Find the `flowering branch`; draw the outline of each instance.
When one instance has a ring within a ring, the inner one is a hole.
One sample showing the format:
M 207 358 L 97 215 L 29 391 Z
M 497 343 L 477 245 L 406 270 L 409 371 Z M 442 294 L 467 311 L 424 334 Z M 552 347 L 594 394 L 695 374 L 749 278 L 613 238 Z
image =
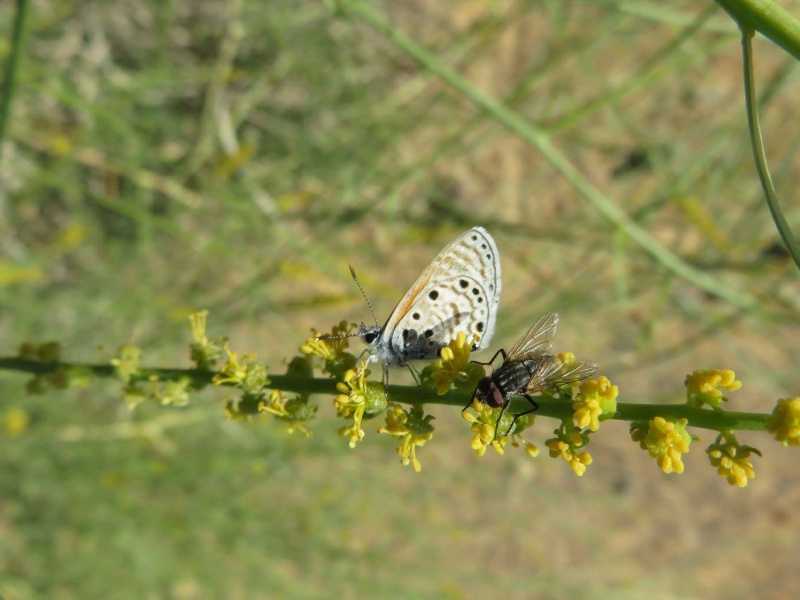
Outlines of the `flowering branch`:
M 285 374 L 273 374 L 251 354 L 233 352 L 226 341 L 206 337 L 206 312 L 190 317 L 194 341 L 189 348 L 194 367 L 182 369 L 140 367 L 142 351 L 132 343 L 121 346 L 116 357 L 106 364 L 75 363 L 61 360 L 59 344 L 52 342 L 38 345 L 23 344 L 17 357 L 0 358 L 0 369 L 33 375 L 26 388 L 33 394 L 87 384 L 92 378 L 115 378 L 122 382 L 123 395 L 131 410 L 144 401 L 155 401 L 163 405 L 189 405 L 192 393 L 209 385 L 228 388 L 224 410 L 229 419 L 250 419 L 263 415 L 285 423 L 288 431 L 311 435 L 310 423 L 316 419 L 318 406 L 309 400 L 313 394 L 332 397 L 338 416 L 348 423 L 338 431 L 354 449 L 366 435 L 364 427 L 370 418 L 382 415 L 386 422 L 372 430 L 395 439 L 402 463 L 418 471 L 422 468 L 416 450 L 432 439 L 434 432 L 433 416 L 424 414 L 425 405 L 436 404 L 461 407 L 463 417 L 470 423 L 471 447 L 480 457 L 490 448 L 503 455 L 507 446 L 522 447 L 531 458 L 539 455 L 538 447 L 521 436 L 540 416 L 557 420 L 553 437 L 544 441 L 551 457 L 563 459 L 578 476 L 583 475 L 593 461 L 587 445 L 605 420 L 630 421 L 631 438 L 650 454 L 665 473 L 681 473 L 684 468 L 682 457 L 699 438 L 688 432 L 687 427 L 711 430 L 718 434 L 706 451 L 710 463 L 730 484 L 744 487 L 755 475 L 751 457 L 761 455 L 757 448 L 741 445 L 736 438 L 735 431 L 768 431 L 782 446 L 800 446 L 800 398 L 779 399 L 772 414 L 727 411 L 722 408 L 730 400 L 723 394 L 738 391 L 742 384 L 732 371 L 713 369 L 696 371 L 685 378 L 685 403 L 660 405 L 618 402 L 619 388 L 604 376 L 571 384 L 557 384 L 536 397 L 536 413 L 531 415 L 531 402 L 523 396 L 507 400 L 505 407 L 492 407 L 473 397 L 478 380 L 486 375 L 483 368 L 470 360 L 471 342 L 462 333 L 441 351 L 441 357 L 419 373 L 420 386 L 388 385 L 369 379 L 368 365 L 348 352 L 348 334 L 354 326 L 341 322 L 324 338 L 315 332 L 300 347 L 300 354 L 289 361 Z M 328 376 L 314 377 L 315 370 Z

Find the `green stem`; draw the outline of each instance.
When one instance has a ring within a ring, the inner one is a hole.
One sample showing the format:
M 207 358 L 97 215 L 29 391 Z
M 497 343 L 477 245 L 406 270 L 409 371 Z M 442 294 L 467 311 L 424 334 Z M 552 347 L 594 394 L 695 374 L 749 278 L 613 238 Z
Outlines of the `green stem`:
M 762 431 L 766 429 L 767 414 L 735 412 L 718 412 L 708 409 L 693 408 L 684 404 L 672 405 L 662 405 L 619 403 L 613 420 L 628 421 L 647 421 L 658 416 L 677 419 L 686 418 L 691 426 L 718 431 L 730 431 L 743 430 Z M 44 363 L 36 360 L 14 357 L 0 358 L 0 370 L 8 370 L 37 375 L 46 375 L 61 369 L 90 372 L 99 378 L 116 378 L 116 370 L 112 365 L 57 362 Z M 389 385 L 389 396 L 392 401 L 413 405 L 434 404 L 463 407 L 471 401 L 471 393 L 453 390 L 440 397 L 433 390 L 412 386 Z M 335 380 L 328 378 L 305 378 L 269 374 L 269 388 L 300 394 L 317 394 L 334 395 L 338 393 Z M 175 380 L 186 377 L 199 387 L 211 384 L 216 372 L 197 369 L 176 369 L 142 368 L 131 378 L 137 381 L 148 381 L 151 376 L 157 376 L 160 381 Z M 563 420 L 571 419 L 573 414 L 571 403 L 561 398 L 543 396 L 536 399 L 539 406 L 536 415 Z M 519 398 L 512 401 L 511 410 L 517 412 L 531 408 L 525 399 Z
M 757 31 L 775 43 L 782 48 L 796 59 L 800 61 L 800 22 L 785 10 L 770 0 L 715 0 L 741 27 L 753 31 Z
M 16 86 L 16 74 L 23 52 L 27 18 L 29 12 L 30 0 L 18 0 L 12 34 L 11 47 L 4 74 L 2 90 L 0 94 L 0 159 L 2 159 L 2 150 L 7 126 L 10 119 L 11 105 Z
M 757 171 L 771 215 L 781 237 L 796 265 L 800 268 L 800 246 L 782 212 L 775 191 L 767 162 L 763 141 L 763 136 L 759 119 L 753 74 L 753 60 L 752 43 L 753 31 L 740 23 L 742 35 L 743 74 L 746 110 L 751 142 Z

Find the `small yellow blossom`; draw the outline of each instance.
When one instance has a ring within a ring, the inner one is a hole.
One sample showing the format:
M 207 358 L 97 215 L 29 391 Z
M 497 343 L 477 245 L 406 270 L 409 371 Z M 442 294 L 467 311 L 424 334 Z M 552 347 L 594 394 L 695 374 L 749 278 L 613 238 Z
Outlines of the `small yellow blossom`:
M 735 372 L 731 370 L 708 369 L 706 370 L 697 370 L 686 376 L 685 383 L 687 390 L 687 401 L 690 406 L 699 407 L 706 405 L 717 411 L 721 410 L 721 404 L 728 401 L 719 388 L 729 391 L 736 391 L 742 386 L 742 382 L 735 379 Z
M 353 425 L 341 428 L 339 434 L 349 438 L 349 445 L 352 449 L 364 436 L 364 432 L 361 426 L 366 407 L 368 391 L 368 385 L 366 379 L 370 372 L 366 367 L 366 361 L 362 361 L 358 369 L 350 369 L 344 375 L 342 382 L 337 383 L 337 390 L 341 393 L 334 398 L 334 404 L 338 416 L 353 419 Z
M 545 441 L 545 445 L 548 447 L 550 457 L 555 458 L 560 457 L 569 464 L 570 467 L 577 476 L 581 476 L 585 473 L 586 467 L 594 462 L 589 451 L 579 451 L 579 449 L 585 447 L 588 442 L 588 434 L 570 424 L 563 422 L 559 429 L 554 430 L 556 437 Z
M 258 394 L 270 381 L 267 374 L 267 367 L 259 363 L 253 362 L 257 356 L 253 353 L 244 354 L 239 360 L 238 353 L 231 351 L 225 341 L 222 346 L 228 357 L 225 363 L 217 374 L 213 377 L 212 382 L 216 385 L 230 384 L 240 388 L 250 394 Z
M 784 446 L 796 446 L 800 445 L 800 397 L 779 399 L 772 413 L 767 419 L 766 426 L 768 431 L 773 434 L 776 440 Z
M 470 362 L 471 347 L 479 342 L 479 336 L 475 335 L 468 341 L 464 332 L 458 332 L 457 336 L 445 347 L 440 350 L 440 359 L 433 362 L 434 370 L 431 376 L 438 395 L 444 395 L 454 383 L 457 389 L 468 390 L 473 390 L 480 378 L 485 376 L 485 371 L 481 365 Z
M 342 337 L 349 335 L 353 330 L 355 326 L 343 320 L 338 324 L 333 326 L 330 334 L 325 334 L 325 338 L 320 336 L 322 335 L 313 329 L 313 335 L 306 340 L 299 348 L 300 352 L 307 355 L 315 355 L 327 360 L 333 360 L 349 347 L 349 337 Z
M 598 430 L 601 418 L 613 416 L 616 411 L 617 398 L 619 391 L 618 386 L 612 385 L 608 377 L 602 376 L 597 379 L 588 379 L 580 385 L 579 392 L 573 400 L 572 407 L 575 412 L 573 418 L 576 426 L 580 428 L 587 428 L 593 432 Z
M 163 386 L 163 390 L 157 393 L 162 405 L 184 406 L 188 405 L 190 400 L 189 393 L 190 387 L 192 382 L 190 378 L 186 377 L 182 377 L 177 380 L 166 381 Z
M 128 343 L 120 347 L 118 351 L 118 357 L 110 361 L 115 368 L 118 377 L 126 384 L 130 383 L 131 378 L 138 374 L 142 353 L 139 347 L 132 343 Z
M 30 417 L 28 412 L 22 408 L 18 407 L 10 407 L 4 411 L 2 420 L 3 422 L 3 430 L 5 435 L 10 438 L 15 438 L 24 434 L 28 427 L 30 421 Z
M 733 435 L 734 434 L 720 434 L 714 444 L 710 445 L 706 451 L 712 465 L 717 468 L 718 475 L 726 478 L 729 484 L 744 488 L 750 479 L 756 477 L 750 457 L 751 454 L 762 455 L 757 449 L 747 446 L 740 446 Z
M 331 333 L 323 335 L 312 329 L 313 334 L 299 347 L 299 352 L 308 357 L 316 356 L 323 360 L 323 371 L 335 376 L 341 376 L 348 370 L 354 368 L 356 359 L 353 355 L 345 352 L 349 345 L 349 337 L 356 325 L 342 320 L 340 323 L 332 327 Z
M 514 416 L 506 411 L 499 423 L 497 422 L 500 412 L 500 408 L 493 408 L 473 398 L 472 404 L 468 407 L 473 410 L 475 414 L 466 410 L 462 411 L 462 417 L 471 423 L 471 430 L 474 435 L 471 441 L 470 445 L 479 457 L 484 455 L 490 445 L 498 455 L 504 455 L 505 447 L 509 442 L 515 447 L 524 446 L 527 453 L 533 457 L 538 456 L 538 448 L 534 445 L 525 441 L 520 432 L 533 423 L 533 417 L 530 418 L 526 415 L 518 418 L 514 421 Z M 498 431 L 506 431 L 507 435 L 497 436 Z M 514 422 L 514 430 L 508 432 Z
M 210 370 L 214 366 L 221 356 L 222 350 L 221 346 L 215 341 L 209 340 L 206 333 L 208 311 L 204 310 L 190 314 L 189 318 L 191 331 L 195 341 L 190 346 L 190 357 L 198 369 Z
M 684 417 L 675 422 L 658 416 L 646 423 L 631 423 L 631 436 L 633 440 L 639 442 L 641 448 L 647 450 L 650 455 L 655 458 L 659 467 L 665 473 L 683 473 L 684 467 L 681 458 L 681 454 L 688 452 L 693 437 L 686 431 L 688 420 Z
M 421 465 L 416 456 L 416 446 L 422 446 L 432 438 L 434 429 L 430 422 L 434 417 L 430 415 L 424 416 L 422 408 L 415 406 L 408 413 L 398 404 L 390 404 L 386 413 L 386 425 L 378 428 L 378 433 L 385 433 L 400 439 L 400 445 L 396 448 L 403 465 L 411 464 L 415 472 L 421 472 Z
M 575 363 L 576 359 L 575 355 L 571 352 L 562 352 L 557 355 L 556 359 L 559 364 L 565 366 L 569 366 Z
M 315 417 L 318 406 L 312 404 L 308 404 L 305 400 L 298 398 L 291 399 L 285 398 L 279 390 L 273 390 L 267 399 L 260 402 L 258 406 L 259 411 L 271 414 L 277 419 L 287 423 L 287 430 L 291 435 L 296 430 L 300 431 L 308 437 L 312 437 L 312 432 L 305 427 L 304 423 Z

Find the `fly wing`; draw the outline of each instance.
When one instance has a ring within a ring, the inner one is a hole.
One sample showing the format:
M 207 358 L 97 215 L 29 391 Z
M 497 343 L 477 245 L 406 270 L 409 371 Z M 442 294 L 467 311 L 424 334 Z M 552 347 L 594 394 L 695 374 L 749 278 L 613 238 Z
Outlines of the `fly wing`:
M 587 378 L 594 374 L 597 368 L 594 363 L 575 361 L 569 364 L 562 364 L 555 356 L 547 355 L 547 360 L 543 360 L 539 367 L 526 386 L 526 393 L 535 393 L 561 385 L 570 384 Z
M 522 360 L 529 357 L 551 353 L 559 321 L 559 315 L 556 313 L 547 313 L 536 322 L 516 343 L 507 354 L 506 361 Z

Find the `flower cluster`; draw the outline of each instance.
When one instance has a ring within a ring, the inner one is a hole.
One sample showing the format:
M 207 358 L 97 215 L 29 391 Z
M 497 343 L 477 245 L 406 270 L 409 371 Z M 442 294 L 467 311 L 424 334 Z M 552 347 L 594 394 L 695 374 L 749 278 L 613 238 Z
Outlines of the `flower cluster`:
M 429 422 L 435 418 L 431 415 L 424 415 L 422 408 L 418 406 L 412 407 L 410 411 L 406 411 L 398 404 L 390 404 L 386 412 L 385 425 L 378 428 L 378 433 L 385 433 L 391 435 L 400 440 L 400 445 L 396 448 L 403 465 L 411 464 L 415 472 L 421 472 L 421 465 L 416 456 L 416 446 L 422 446 L 433 437 L 434 426 Z
M 258 395 L 270 381 L 267 374 L 267 367 L 259 363 L 253 362 L 257 356 L 253 353 L 248 353 L 239 358 L 238 353 L 231 351 L 226 342 L 221 345 L 227 356 L 226 362 L 212 380 L 215 385 L 231 385 L 242 389 L 246 394 Z
M 483 456 L 490 445 L 499 456 L 504 454 L 506 445 L 510 442 L 513 447 L 524 447 L 526 452 L 532 457 L 537 456 L 539 451 L 535 445 L 528 442 L 522 437 L 521 432 L 533 423 L 534 418 L 526 415 L 516 418 L 507 411 L 500 417 L 501 408 L 493 408 L 473 398 L 472 404 L 462 411 L 462 417 L 471 423 L 471 429 L 473 436 L 470 445 L 478 456 Z M 497 435 L 501 431 L 505 431 L 505 435 Z M 466 409 L 472 409 L 473 413 Z
M 633 440 L 639 443 L 641 448 L 648 451 L 651 456 L 655 458 L 659 467 L 665 473 L 682 473 L 684 469 L 681 455 L 688 452 L 693 437 L 687 432 L 686 427 L 688 422 L 686 418 L 681 418 L 676 421 L 666 419 L 662 417 L 655 417 L 646 423 L 636 422 L 631 424 L 630 432 Z
M 706 370 L 696 370 L 685 378 L 685 385 L 687 392 L 687 401 L 690 406 L 701 408 L 704 404 L 717 411 L 721 411 L 721 404 L 727 401 L 720 388 L 729 391 L 737 391 L 743 383 L 735 378 L 735 372 L 731 370 L 708 369 Z
M 550 457 L 555 458 L 560 457 L 568 463 L 570 467 L 577 476 L 581 476 L 585 473 L 586 467 L 592 463 L 593 459 L 588 451 L 582 450 L 588 443 L 588 433 L 582 431 L 571 423 L 562 422 L 561 426 L 554 431 L 555 437 L 544 442 L 548 448 Z
M 322 371 L 336 377 L 340 377 L 349 370 L 355 367 L 356 357 L 346 351 L 349 345 L 349 337 L 356 325 L 342 321 L 331 328 L 331 333 L 323 335 L 312 329 L 313 334 L 299 347 L 299 351 L 308 358 L 317 357 L 322 360 Z
M 706 451 L 712 466 L 716 467 L 719 475 L 726 478 L 729 484 L 744 488 L 750 480 L 756 476 L 750 458 L 751 454 L 762 455 L 758 450 L 749 446 L 741 446 L 731 432 L 726 432 L 719 435 L 714 443 L 710 445 Z
M 336 388 L 341 393 L 334 398 L 334 404 L 338 416 L 346 418 L 352 418 L 353 422 L 351 426 L 341 428 L 339 434 L 348 438 L 350 447 L 354 448 L 357 443 L 363 439 L 364 435 L 362 424 L 364 414 L 371 415 L 377 414 L 385 410 L 388 404 L 385 391 L 382 385 L 376 382 L 367 382 L 366 378 L 370 373 L 366 361 L 362 361 L 358 369 L 350 369 L 345 373 L 342 381 L 336 384 Z
M 206 333 L 206 329 L 208 310 L 204 310 L 193 313 L 189 316 L 190 326 L 193 337 L 195 341 L 190 345 L 190 357 L 198 369 L 211 370 L 220 358 L 222 353 L 222 346 L 220 342 L 216 340 L 209 340 Z
M 63 365 L 55 366 L 61 359 L 61 345 L 57 342 L 48 342 L 41 344 L 22 343 L 19 349 L 19 357 L 54 366 L 54 370 L 44 373 L 37 373 L 26 384 L 27 393 L 32 395 L 43 394 L 49 389 L 64 389 L 72 386 L 85 385 L 88 381 L 87 373 L 79 367 L 68 368 Z
M 304 423 L 315 418 L 318 407 L 317 405 L 309 404 L 302 398 L 285 398 L 280 390 L 273 390 L 267 398 L 261 400 L 258 406 L 258 411 L 272 414 L 275 418 L 288 424 L 287 430 L 290 434 L 297 430 L 303 433 L 308 437 L 312 436 L 311 431 L 306 428 Z
M 459 332 L 456 337 L 445 347 L 440 350 L 440 358 L 433 362 L 434 370 L 430 376 L 438 395 L 444 395 L 454 385 L 456 389 L 472 391 L 481 377 L 485 376 L 485 372 L 482 366 L 470 361 L 471 348 L 479 342 L 479 336 L 475 335 L 468 341 L 465 333 Z
M 572 404 L 572 408 L 575 412 L 573 418 L 576 426 L 581 429 L 586 428 L 593 432 L 597 431 L 601 420 L 612 417 L 616 412 L 619 391 L 618 386 L 612 385 L 609 379 L 603 375 L 596 379 L 588 379 L 581 384 Z
M 776 440 L 784 446 L 796 446 L 800 445 L 800 397 L 779 399 L 772 413 L 767 419 L 766 427 L 768 432 L 772 433 Z

